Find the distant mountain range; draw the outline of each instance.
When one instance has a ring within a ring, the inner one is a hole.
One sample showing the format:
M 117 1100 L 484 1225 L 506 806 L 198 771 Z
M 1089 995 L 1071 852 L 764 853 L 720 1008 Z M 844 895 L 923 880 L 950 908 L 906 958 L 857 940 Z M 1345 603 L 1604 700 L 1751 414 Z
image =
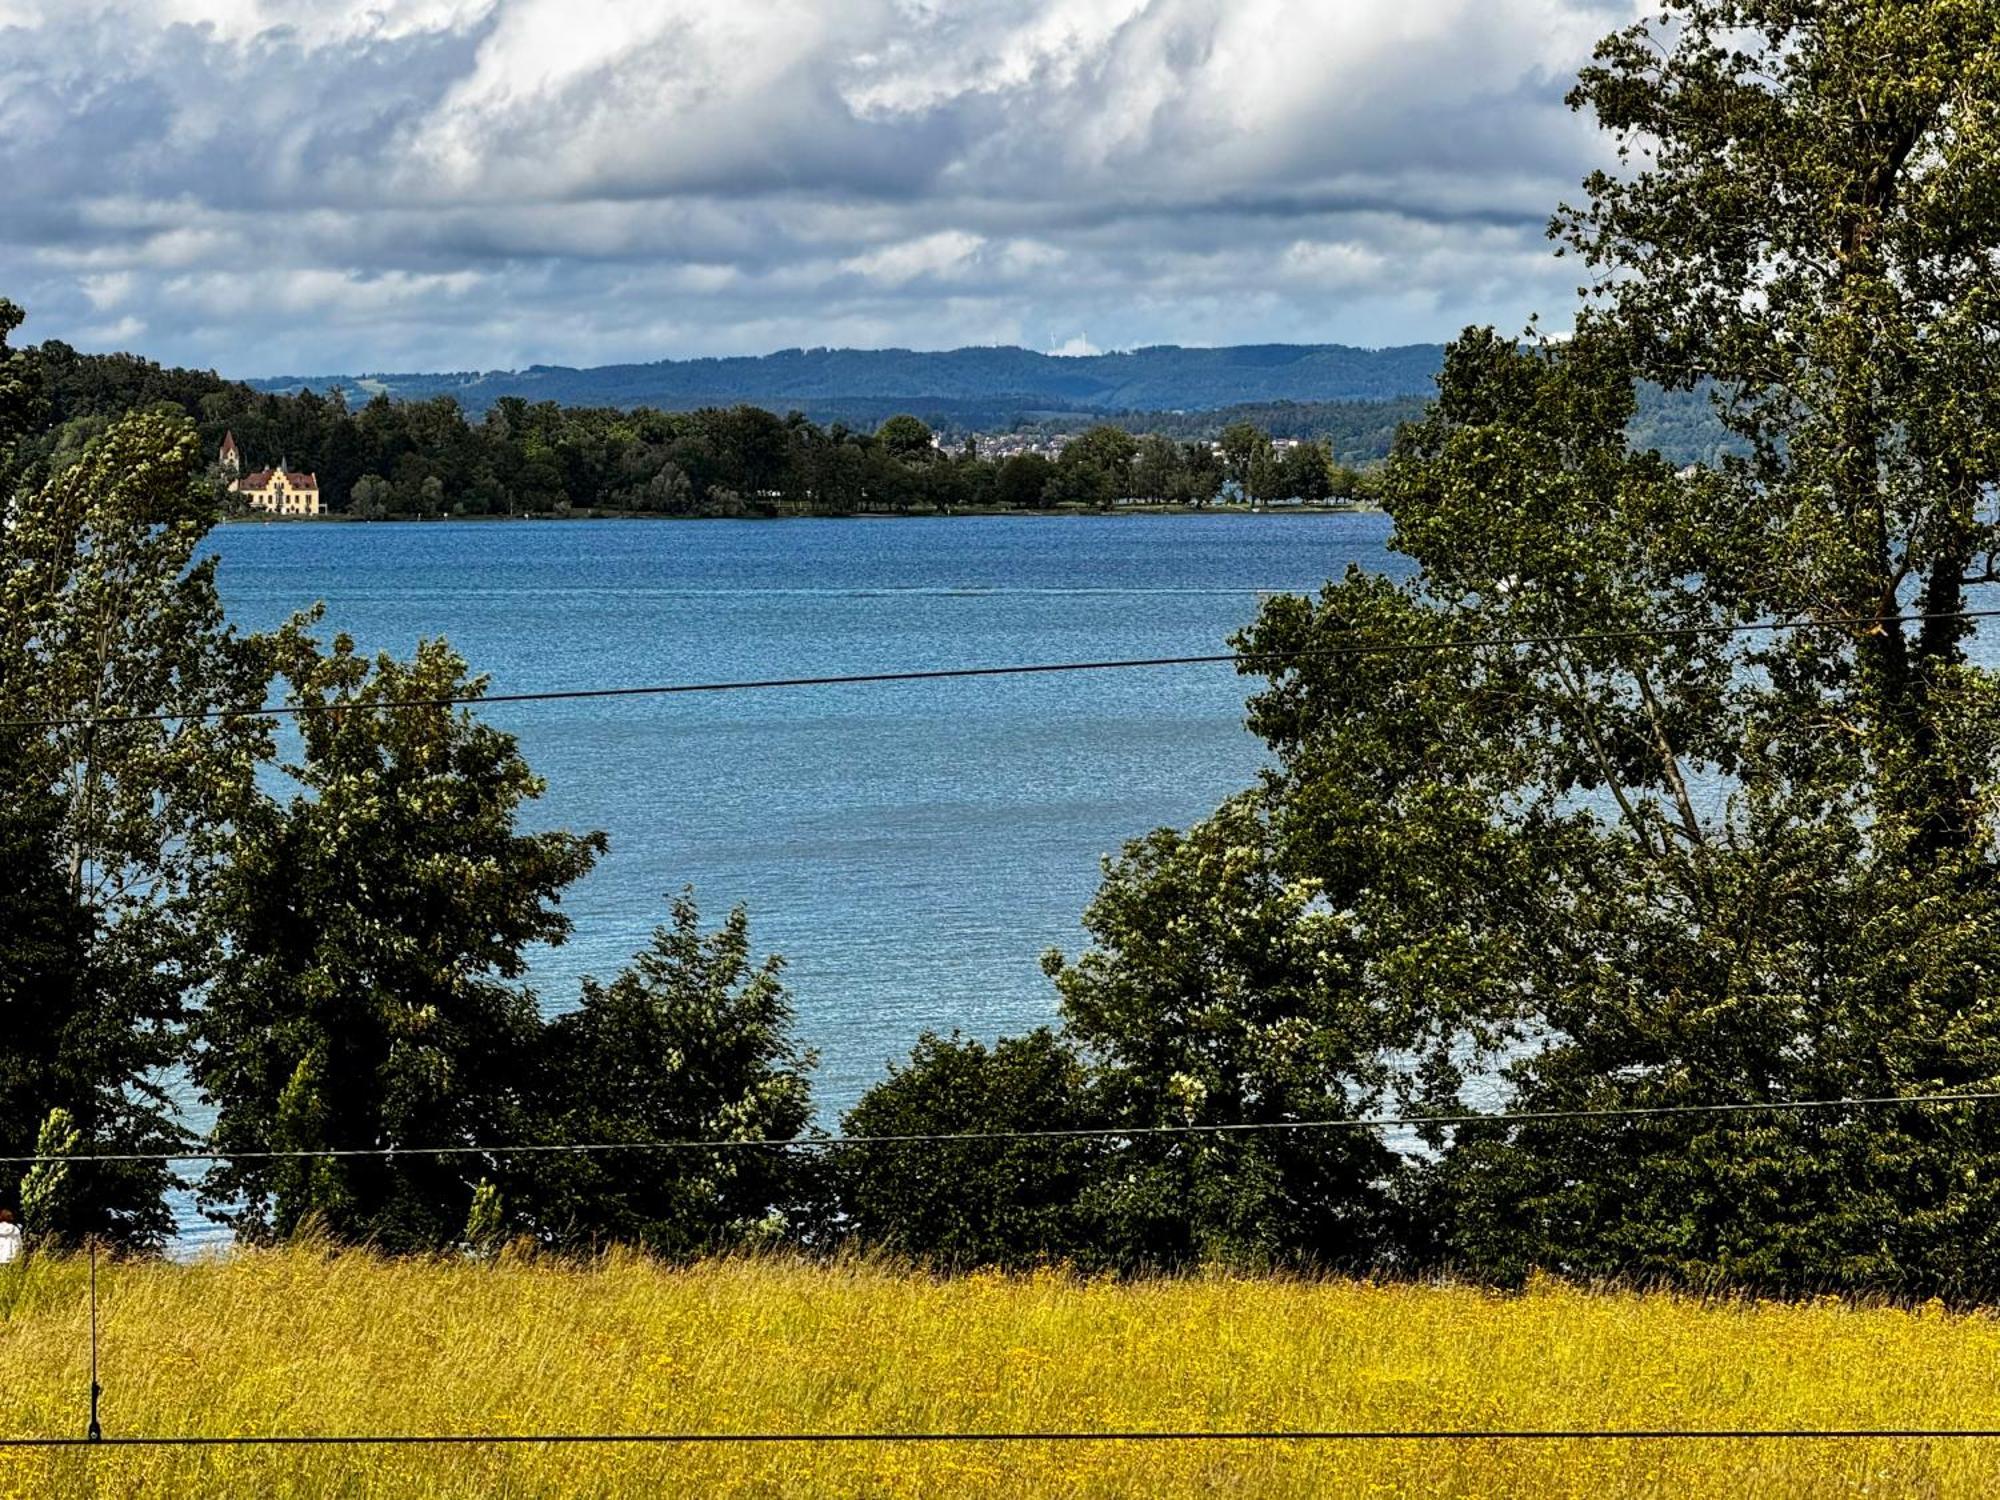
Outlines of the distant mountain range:
M 383 393 L 402 401 L 450 395 L 475 416 L 508 395 L 566 405 L 681 410 L 746 403 L 826 420 L 869 420 L 902 409 L 955 426 L 979 426 L 1061 412 L 1193 412 L 1260 403 L 1382 401 L 1429 394 L 1442 360 L 1442 345 L 1423 344 L 1373 350 L 1336 345 L 1258 345 L 1209 348 L 1162 346 L 1090 356 L 1055 356 L 1013 347 L 973 347 L 947 351 L 791 349 L 759 357 L 710 358 L 579 368 L 539 365 L 516 371 L 323 375 L 249 381 L 258 390 L 285 393 L 341 387 L 353 397 Z
M 518 371 L 403 373 L 272 378 L 247 382 L 257 390 L 285 394 L 341 388 L 353 401 L 381 393 L 401 402 L 450 395 L 474 418 L 509 395 L 568 406 L 683 410 L 744 404 L 868 430 L 897 412 L 917 415 L 946 435 L 1026 429 L 1072 432 L 1099 421 L 1186 438 L 1211 437 L 1231 420 L 1246 420 L 1279 436 L 1325 437 L 1342 460 L 1363 463 L 1385 455 L 1398 424 L 1419 416 L 1443 362 L 1443 345 L 1417 344 L 1374 350 L 1338 345 L 1257 345 L 1210 348 L 1159 346 L 1112 354 L 1060 357 L 1012 347 L 973 347 L 948 351 L 795 349 L 757 357 L 708 358 L 582 368 L 534 366 Z M 1682 463 L 1740 449 L 1718 426 L 1704 391 L 1667 393 L 1645 385 L 1632 428 L 1633 441 Z

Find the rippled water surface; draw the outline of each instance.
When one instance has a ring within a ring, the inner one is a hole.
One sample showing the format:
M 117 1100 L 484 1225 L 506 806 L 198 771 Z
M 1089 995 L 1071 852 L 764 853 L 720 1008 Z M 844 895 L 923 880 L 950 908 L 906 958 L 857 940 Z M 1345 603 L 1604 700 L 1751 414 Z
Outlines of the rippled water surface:
M 548 1011 L 573 1005 L 580 974 L 613 975 L 663 915 L 666 895 L 691 882 L 708 917 L 745 903 L 757 946 L 786 956 L 804 1037 L 823 1057 L 815 1088 L 829 1122 L 926 1028 L 990 1036 L 1050 1020 L 1054 998 L 1037 960 L 1046 948 L 1080 946 L 1079 915 L 1099 881 L 1099 858 L 1154 827 L 1194 820 L 1255 775 L 1260 749 L 1242 726 L 1246 683 L 1228 665 L 488 707 L 486 717 L 514 731 L 550 790 L 529 815 L 535 825 L 605 830 L 612 852 L 566 902 L 578 925 L 570 944 L 536 954 L 531 982 Z M 1209 653 L 1252 617 L 1260 592 L 1312 590 L 1351 564 L 1392 571 L 1382 516 L 965 518 L 863 521 L 227 526 L 216 534 L 223 594 L 236 621 L 262 629 L 315 600 L 364 646 L 406 653 L 420 636 L 447 635 L 498 692 Z

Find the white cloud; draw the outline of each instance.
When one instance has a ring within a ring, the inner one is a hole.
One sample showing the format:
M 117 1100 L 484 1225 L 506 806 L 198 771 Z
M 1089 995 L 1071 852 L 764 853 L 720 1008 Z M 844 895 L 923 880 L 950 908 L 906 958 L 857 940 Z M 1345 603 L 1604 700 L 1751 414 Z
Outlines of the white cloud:
M 0 0 L 7 66 L 0 74 L 0 291 L 29 306 L 32 335 L 98 341 L 130 323 L 153 357 L 216 364 L 233 373 L 649 358 L 806 344 L 987 342 L 1089 327 L 1111 346 L 1283 339 L 1383 343 L 1438 338 L 1475 319 L 1515 327 L 1536 307 L 1565 322 L 1570 280 L 1547 255 L 1540 223 L 1602 149 L 1561 104 L 1562 85 L 1599 34 L 1626 18 L 1628 0 L 1405 0 L 1396 6 L 1286 0 L 316 0 Z
M 1366 286 L 1378 282 L 1390 267 L 1390 262 L 1379 250 L 1351 239 L 1335 242 L 1298 240 L 1283 252 L 1281 264 L 1287 274 L 1311 286 L 1324 290 L 1337 290 L 1355 286 Z
M 280 27 L 320 41 L 375 37 L 393 39 L 410 34 L 466 24 L 491 11 L 500 0 L 371 0 L 358 4 L 324 0 L 0 0 L 0 25 L 47 26 L 59 20 L 105 22 L 131 27 L 138 34 L 173 26 L 201 28 L 229 41 L 245 41 Z
M 844 96 L 863 114 L 917 116 L 971 95 L 1018 91 L 1035 86 L 1056 93 L 1073 87 L 1126 26 L 1146 12 L 1148 0 L 1032 0 L 1023 19 L 1020 4 L 987 2 L 954 7 L 910 6 L 901 18 L 928 23 L 911 35 L 899 28 L 881 51 L 855 57 Z
M 88 325 L 81 330 L 82 336 L 91 343 L 112 347 L 124 346 L 144 336 L 148 326 L 143 319 L 129 315 L 108 323 Z
M 886 285 L 899 286 L 921 277 L 947 278 L 966 269 L 985 242 L 980 236 L 954 230 L 946 230 L 849 257 L 841 262 L 842 269 Z
M 102 310 L 114 307 L 128 299 L 136 286 L 136 273 L 129 271 L 116 272 L 83 276 L 78 279 L 79 288 L 93 310 Z
M 1079 332 L 1047 351 L 1051 355 L 1062 357 L 1085 357 L 1100 354 L 1101 350 L 1090 342 L 1086 334 Z

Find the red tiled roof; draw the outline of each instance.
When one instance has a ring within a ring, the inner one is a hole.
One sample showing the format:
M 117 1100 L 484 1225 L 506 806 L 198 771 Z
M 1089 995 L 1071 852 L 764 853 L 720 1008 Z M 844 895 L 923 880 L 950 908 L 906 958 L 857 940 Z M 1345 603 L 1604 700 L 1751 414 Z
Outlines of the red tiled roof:
M 242 475 L 237 482 L 238 488 L 248 491 L 268 489 L 275 473 L 283 472 L 288 486 L 295 489 L 315 490 L 319 488 L 315 474 L 265 469 Z

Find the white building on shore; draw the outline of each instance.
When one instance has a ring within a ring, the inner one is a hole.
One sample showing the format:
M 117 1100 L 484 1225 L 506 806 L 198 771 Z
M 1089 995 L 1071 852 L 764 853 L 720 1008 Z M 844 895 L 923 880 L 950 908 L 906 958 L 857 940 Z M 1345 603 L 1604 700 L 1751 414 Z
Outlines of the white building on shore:
M 320 492 L 316 476 L 309 472 L 292 471 L 282 459 L 276 467 L 245 473 L 242 468 L 242 458 L 232 432 L 226 434 L 218 458 L 218 468 L 227 482 L 229 492 L 240 496 L 249 508 L 279 515 L 298 516 L 318 516 L 321 512 Z

